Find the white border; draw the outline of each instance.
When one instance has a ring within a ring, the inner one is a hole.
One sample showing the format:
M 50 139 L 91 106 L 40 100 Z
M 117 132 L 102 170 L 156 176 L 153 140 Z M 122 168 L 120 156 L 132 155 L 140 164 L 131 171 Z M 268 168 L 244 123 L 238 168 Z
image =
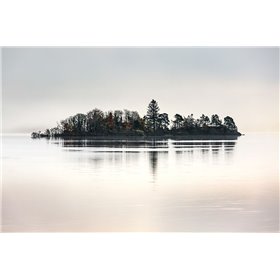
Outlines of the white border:
M 90 0 L 50 0 L 46 1 L 30 0 L 1 0 L 0 11 L 0 45 L 47 46 L 156 46 L 199 46 L 203 45 L 212 46 L 275 46 L 280 45 L 279 26 L 279 0 L 237 0 L 233 1 L 215 0 L 138 0 L 104 0 L 100 1 Z
M 0 258 L 2 279 L 8 280 L 13 279 L 38 279 L 42 280 L 57 279 L 65 279 L 69 280 L 76 279 L 96 279 L 100 280 L 107 279 L 127 279 L 132 280 L 153 279 L 185 279 L 195 279 L 236 280 L 248 279 L 261 280 L 265 279 L 274 280 L 279 279 L 279 259 L 280 243 L 278 234 L 201 234 L 195 233 L 191 234 L 171 233 L 137 233 L 133 234 L 125 233 L 114 234 L 106 233 L 96 233 L 94 234 L 2 234 L 0 241 Z

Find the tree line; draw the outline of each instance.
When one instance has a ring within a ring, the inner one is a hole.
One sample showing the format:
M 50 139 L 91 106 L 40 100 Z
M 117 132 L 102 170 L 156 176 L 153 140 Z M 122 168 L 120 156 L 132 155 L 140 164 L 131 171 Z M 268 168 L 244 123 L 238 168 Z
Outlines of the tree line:
M 137 111 L 123 110 L 119 110 L 104 112 L 98 109 L 94 109 L 85 114 L 78 113 L 63 120 L 54 128 L 47 129 L 43 132 L 40 131 L 31 133 L 33 138 L 44 137 L 61 137 L 84 136 L 112 136 L 116 135 L 125 136 L 152 136 L 175 135 L 241 135 L 233 119 L 229 116 L 225 117 L 223 123 L 217 114 L 213 114 L 210 118 L 203 114 L 196 120 L 192 113 L 186 117 L 179 114 L 175 114 L 174 119 L 170 121 L 167 113 L 160 113 L 160 109 L 158 103 L 153 99 L 148 106 L 146 115 L 141 118 Z

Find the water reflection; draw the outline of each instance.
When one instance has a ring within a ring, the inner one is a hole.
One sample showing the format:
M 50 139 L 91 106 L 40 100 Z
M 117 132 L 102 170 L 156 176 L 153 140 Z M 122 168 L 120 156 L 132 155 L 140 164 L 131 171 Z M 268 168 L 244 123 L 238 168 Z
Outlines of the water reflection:
M 91 147 L 90 148 L 118 148 L 124 149 L 140 148 L 161 149 L 175 148 L 176 149 L 182 149 L 186 148 L 193 149 L 207 150 L 211 148 L 213 150 L 218 150 L 223 147 L 227 150 L 233 150 L 234 146 L 236 145 L 237 141 L 221 141 L 223 140 L 217 141 L 205 140 L 201 141 L 181 140 L 180 141 L 171 139 L 167 140 L 91 140 L 83 139 L 75 140 L 62 139 L 58 140 L 47 140 L 52 144 L 58 145 L 64 148 Z
M 279 223 L 278 146 L 278 138 L 273 135 L 248 135 L 235 139 L 131 139 L 127 140 L 77 139 L 30 139 L 30 137 L 4 137 L 3 154 L 3 182 L 2 231 L 8 231 L 242 231 L 259 231 L 266 232 L 277 231 Z
M 168 141 L 166 140 L 157 141 L 153 140 L 110 140 L 78 139 L 61 139 L 57 140 L 50 141 L 52 142 L 50 143 L 55 144 L 66 148 L 68 147 L 72 148 L 73 147 L 85 147 L 114 148 L 148 148 L 164 148 L 168 147 Z
M 178 164 L 182 163 L 183 164 L 199 159 L 205 161 L 212 158 L 215 162 L 224 154 L 227 161 L 234 152 L 237 141 L 231 140 L 185 140 L 171 139 L 157 140 L 153 139 L 147 140 L 143 139 L 139 140 L 125 140 L 115 139 L 111 140 L 93 139 L 60 139 L 58 140 L 50 140 L 50 143 L 60 147 L 64 150 L 62 151 L 80 153 L 79 161 L 91 164 L 96 168 L 110 164 L 113 165 L 133 165 L 139 160 L 140 154 L 148 154 L 148 157 L 143 157 L 149 161 L 150 173 L 154 183 L 156 180 L 157 171 L 159 162 L 167 162 L 170 158 L 177 161 Z M 75 161 L 78 159 L 74 158 L 72 159 Z
M 151 172 L 153 176 L 154 181 L 155 179 L 157 170 L 158 160 L 158 152 L 156 151 L 150 151 L 149 154 L 149 159 L 151 168 Z

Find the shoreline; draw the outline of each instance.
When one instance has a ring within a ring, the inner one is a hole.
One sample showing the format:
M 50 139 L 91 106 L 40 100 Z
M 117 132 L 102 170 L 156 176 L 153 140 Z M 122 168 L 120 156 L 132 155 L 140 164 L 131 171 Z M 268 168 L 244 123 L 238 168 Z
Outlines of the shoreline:
M 116 140 L 120 141 L 133 140 L 153 140 L 151 141 L 160 140 L 194 140 L 237 140 L 239 136 L 243 136 L 246 134 L 234 135 L 228 135 L 222 134 L 224 135 L 161 135 L 153 136 L 149 135 L 145 136 L 138 136 L 128 135 L 126 136 L 122 135 L 118 136 L 118 135 L 96 136 L 42 136 L 33 138 L 31 137 L 33 139 L 43 139 L 43 138 L 47 139 L 68 140 Z

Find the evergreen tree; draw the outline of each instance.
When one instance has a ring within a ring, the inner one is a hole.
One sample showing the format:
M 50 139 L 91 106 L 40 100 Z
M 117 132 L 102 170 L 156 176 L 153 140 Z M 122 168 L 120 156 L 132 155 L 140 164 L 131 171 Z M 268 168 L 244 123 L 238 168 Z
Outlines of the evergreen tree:
M 156 101 L 154 99 L 149 103 L 147 112 L 146 117 L 147 125 L 148 129 L 153 131 L 154 135 L 158 127 L 159 119 L 159 111 L 160 109 Z

